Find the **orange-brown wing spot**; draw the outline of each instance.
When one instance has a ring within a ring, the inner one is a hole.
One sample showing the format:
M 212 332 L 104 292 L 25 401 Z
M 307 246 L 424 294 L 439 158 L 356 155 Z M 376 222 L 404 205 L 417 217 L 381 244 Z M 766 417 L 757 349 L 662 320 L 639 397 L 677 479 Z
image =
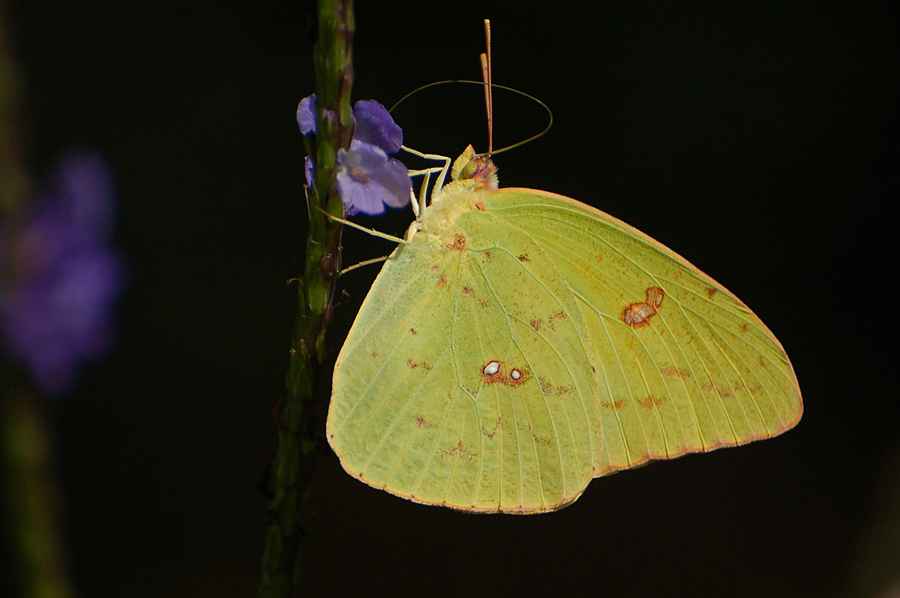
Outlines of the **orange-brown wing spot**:
M 562 310 L 557 310 L 559 311 L 553 313 L 549 318 L 548 323 L 551 330 L 555 331 L 555 321 L 565 319 L 566 315 Z
M 455 250 L 464 250 L 466 243 L 466 239 L 464 235 L 456 234 L 453 242 L 445 245 L 447 248 Z
M 680 369 L 674 366 L 668 366 L 660 369 L 661 373 L 667 376 L 676 376 L 682 379 L 692 376 L 689 371 Z
M 663 397 L 657 397 L 650 395 L 645 398 L 636 399 L 637 404 L 641 407 L 648 410 L 663 405 L 667 400 Z
M 441 455 L 447 458 L 459 458 L 467 460 L 474 460 L 476 455 L 464 448 L 461 441 L 451 450 L 443 449 L 439 451 Z
M 543 322 L 541 319 L 538 318 L 531 320 L 530 325 L 535 331 L 539 331 Z
M 646 291 L 646 303 L 654 307 L 659 307 L 662 303 L 665 294 L 663 290 L 657 287 L 649 287 Z
M 624 310 L 621 317 L 624 323 L 634 328 L 639 328 L 649 324 L 650 318 L 657 314 L 657 309 L 662 303 L 666 293 L 657 287 L 650 287 L 646 289 L 646 298 L 645 302 L 638 302 L 629 304 Z
M 418 414 L 415 421 L 416 426 L 420 428 L 427 428 L 431 427 L 431 423 L 427 421 L 423 414 Z
M 498 429 L 498 428 L 502 426 L 502 417 L 498 417 L 498 418 L 491 432 L 488 433 L 486 428 L 482 427 L 482 434 L 488 438 L 493 439 Z
M 618 410 L 625 406 L 626 402 L 624 399 L 618 399 L 613 402 L 606 401 L 602 403 L 602 406 L 607 409 Z
M 516 257 L 521 262 L 530 262 L 530 259 L 527 254 L 522 254 Z
M 554 393 L 556 396 L 561 397 L 561 396 L 574 393 L 575 389 L 574 386 L 568 385 L 563 385 L 555 388 Z
M 414 361 L 411 357 L 407 361 L 407 366 L 412 369 L 415 369 L 421 367 L 424 371 L 429 372 L 432 368 L 428 363 L 424 361 L 418 362 Z
M 706 290 L 708 295 L 710 299 L 712 299 L 718 291 L 714 288 L 709 286 Z
M 415 336 L 416 335 L 418 335 L 418 331 L 414 328 L 410 328 L 410 333 Z
M 482 307 L 486 307 L 490 304 L 486 300 L 480 299 L 475 296 L 473 289 L 465 285 L 462 290 L 463 294 L 467 295 L 476 300 L 478 304 Z
M 475 208 L 480 211 L 485 211 L 485 208 L 482 200 L 480 199 L 478 200 L 477 200 L 475 204 Z
M 432 271 L 436 271 L 439 269 L 439 265 L 437 264 L 433 265 L 432 265 L 430 269 Z
M 538 381 L 543 394 L 546 395 L 550 395 L 553 391 L 554 387 L 552 383 L 544 378 L 539 376 Z
M 378 355 L 377 351 L 371 353 L 371 357 L 374 359 L 375 357 L 376 359 Z
M 491 261 L 493 256 L 491 251 L 486 251 L 484 254 L 485 260 L 487 261 Z
M 739 328 L 743 333 L 747 333 L 749 329 L 749 327 L 747 323 L 742 323 Z
M 657 313 L 656 308 L 646 303 L 633 303 L 628 305 L 623 312 L 621 317 L 623 322 L 627 325 L 633 328 L 639 328 L 649 324 L 649 319 Z
M 447 284 L 447 280 L 442 276 L 439 280 L 437 284 L 437 288 L 442 288 L 446 286 Z
M 508 371 L 505 362 L 493 360 L 484 365 L 482 372 L 482 379 L 485 384 L 502 384 L 510 388 L 514 388 L 524 383 L 530 376 L 528 370 L 524 368 L 513 368 Z
M 531 425 L 529 423 L 528 429 L 533 439 L 539 444 L 546 446 L 552 446 L 552 439 L 549 437 L 538 436 L 533 430 Z

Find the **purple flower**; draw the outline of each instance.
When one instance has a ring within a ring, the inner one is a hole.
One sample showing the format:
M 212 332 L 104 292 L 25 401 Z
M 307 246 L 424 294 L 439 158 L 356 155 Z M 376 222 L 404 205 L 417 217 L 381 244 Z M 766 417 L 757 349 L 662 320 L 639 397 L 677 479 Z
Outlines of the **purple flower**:
M 105 162 L 95 154 L 81 151 L 68 153 L 61 159 L 53 185 L 40 192 L 14 238 L 2 253 L 3 280 L 0 289 L 0 325 L 6 352 L 26 364 L 39 390 L 48 395 L 62 395 L 73 387 L 81 362 L 101 357 L 109 347 L 113 337 L 112 310 L 124 286 L 124 261 L 110 244 L 114 221 L 114 194 L 111 174 Z
M 371 216 L 383 214 L 386 206 L 401 208 L 410 202 L 411 181 L 407 167 L 397 160 L 387 156 L 400 151 L 403 139 L 402 129 L 395 123 L 387 110 L 379 103 L 373 100 L 361 100 L 356 103 L 352 112 L 355 123 L 355 132 L 349 150 L 339 149 L 337 159 L 337 188 L 348 215 L 363 213 Z M 303 135 L 316 134 L 316 96 L 312 95 L 301 101 L 297 111 L 297 121 Z M 311 158 L 307 156 L 305 166 L 307 184 L 312 186 L 313 163 Z
M 316 96 L 313 94 L 301 100 L 298 106 L 296 116 L 298 124 L 303 135 L 315 134 L 317 127 L 316 104 Z
M 384 214 L 386 205 L 395 208 L 401 208 L 410 202 L 410 179 L 407 167 L 397 160 L 388 156 L 380 147 L 354 139 L 349 150 L 339 149 L 337 157 L 337 189 L 344 203 L 347 214 L 352 215 L 361 212 L 371 216 Z M 347 198 L 353 199 L 348 203 Z
M 389 154 L 397 153 L 401 148 L 403 141 L 402 129 L 395 123 L 390 114 L 381 104 L 373 100 L 359 100 L 354 107 L 354 114 L 356 121 L 356 127 L 353 139 L 377 146 Z

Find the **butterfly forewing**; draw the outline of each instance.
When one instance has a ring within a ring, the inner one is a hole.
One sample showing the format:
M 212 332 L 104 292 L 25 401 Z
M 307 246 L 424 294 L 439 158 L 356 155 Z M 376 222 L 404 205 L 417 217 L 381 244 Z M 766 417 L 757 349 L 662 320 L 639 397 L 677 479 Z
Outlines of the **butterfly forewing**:
M 796 425 L 803 410 L 796 379 L 782 347 L 762 322 L 738 298 L 672 251 L 615 218 L 573 200 L 545 192 L 520 189 L 504 189 L 484 195 L 485 211 L 519 228 L 534 239 L 565 278 L 582 309 L 596 355 L 603 434 L 603 456 L 596 474 L 633 467 L 652 459 L 663 459 L 774 436 Z

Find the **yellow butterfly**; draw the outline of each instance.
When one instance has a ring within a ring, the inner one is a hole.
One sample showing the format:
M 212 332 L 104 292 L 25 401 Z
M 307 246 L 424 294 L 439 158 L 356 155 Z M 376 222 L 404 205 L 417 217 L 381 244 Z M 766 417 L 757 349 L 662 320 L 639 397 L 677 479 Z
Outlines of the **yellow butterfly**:
M 535 513 L 560 509 L 576 500 L 592 478 L 655 461 L 776 436 L 797 424 L 803 409 L 798 383 L 785 351 L 765 325 L 733 294 L 670 249 L 612 216 L 567 197 L 532 189 L 497 189 L 493 163 L 468 149 L 453 165 L 451 182 L 435 192 L 430 206 L 423 203 L 405 241 L 390 255 L 362 306 L 336 362 L 326 435 L 346 471 L 368 484 L 416 502 L 478 512 Z

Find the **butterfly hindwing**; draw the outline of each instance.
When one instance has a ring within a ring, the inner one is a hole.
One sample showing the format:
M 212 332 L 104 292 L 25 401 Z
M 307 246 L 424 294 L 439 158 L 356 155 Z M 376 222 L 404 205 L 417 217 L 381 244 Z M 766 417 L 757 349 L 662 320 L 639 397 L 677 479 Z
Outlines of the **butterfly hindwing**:
M 426 232 L 420 232 L 389 259 L 364 302 L 336 364 L 333 395 L 328 422 L 328 438 L 346 470 L 367 483 L 415 501 L 477 511 L 536 512 L 558 509 L 578 497 L 594 473 L 600 457 L 601 433 L 594 354 L 580 306 L 564 278 L 540 247 L 521 230 L 476 209 Z

